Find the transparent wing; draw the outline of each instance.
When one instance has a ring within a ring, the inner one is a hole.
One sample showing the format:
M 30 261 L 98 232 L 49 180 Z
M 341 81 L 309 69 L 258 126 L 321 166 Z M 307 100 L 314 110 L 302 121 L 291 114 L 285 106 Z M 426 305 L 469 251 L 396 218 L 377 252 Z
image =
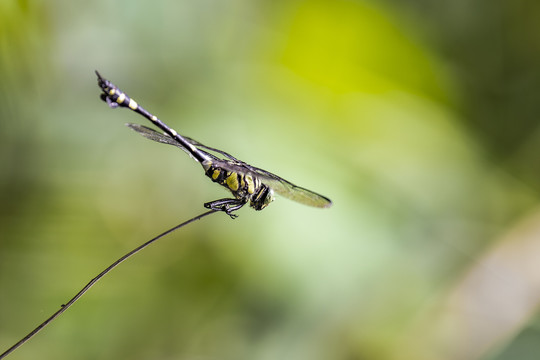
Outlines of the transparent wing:
M 331 207 L 332 203 L 331 200 L 310 190 L 298 186 L 274 174 L 264 170 L 247 164 L 235 158 L 226 152 L 206 146 L 188 137 L 183 136 L 188 142 L 197 147 L 202 152 L 216 161 L 224 168 L 228 168 L 233 171 L 249 174 L 260 179 L 265 184 L 273 189 L 274 191 L 282 196 L 306 205 L 323 208 Z M 183 150 L 191 156 L 190 152 L 175 140 L 169 136 L 142 125 L 129 123 L 125 125 L 148 139 L 158 142 L 175 146 Z M 219 153 L 231 160 L 222 160 L 200 148 Z
M 300 203 L 311 206 L 322 208 L 327 208 L 332 205 L 332 201 L 324 196 L 294 184 L 276 175 L 261 169 L 247 165 L 263 183 L 271 187 L 274 191 L 282 196 Z
M 159 132 L 153 129 L 139 124 L 128 123 L 125 125 L 137 132 L 144 137 L 151 140 L 158 142 L 175 146 L 181 149 L 193 158 L 191 155 L 190 151 L 183 146 L 178 142 L 169 136 L 165 134 Z M 199 149 L 199 150 L 213 159 L 217 160 L 218 158 L 211 154 Z M 190 138 L 184 137 L 187 141 L 197 146 L 199 144 Z
M 185 136 L 183 136 L 188 142 L 197 147 L 201 148 L 218 153 L 236 162 L 241 163 L 245 163 L 231 155 L 221 150 L 216 149 L 205 145 L 200 143 L 195 140 Z

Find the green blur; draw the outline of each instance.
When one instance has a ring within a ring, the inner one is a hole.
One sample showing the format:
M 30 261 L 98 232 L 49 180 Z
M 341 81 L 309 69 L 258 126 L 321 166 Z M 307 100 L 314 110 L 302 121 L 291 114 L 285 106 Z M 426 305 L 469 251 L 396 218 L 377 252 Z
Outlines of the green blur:
M 534 0 L 481 2 L 320 0 L 116 1 L 0 0 L 0 353 L 36 327 L 114 260 L 162 231 L 205 211 L 202 204 L 229 195 L 203 175 L 202 168 L 180 150 L 145 140 L 123 125 L 128 122 L 147 124 L 145 119 L 125 109 L 112 110 L 100 99 L 94 69 L 179 132 L 332 199 L 331 209 L 314 209 L 280 197 L 260 213 L 243 207 L 235 220 L 217 213 L 168 236 L 116 268 L 69 310 L 7 359 L 239 359 L 260 360 L 535 359 L 540 350 L 538 343 L 540 289 L 534 255 L 540 252 L 539 192 L 540 188 L 540 132 L 538 125 L 540 82 L 540 7 Z

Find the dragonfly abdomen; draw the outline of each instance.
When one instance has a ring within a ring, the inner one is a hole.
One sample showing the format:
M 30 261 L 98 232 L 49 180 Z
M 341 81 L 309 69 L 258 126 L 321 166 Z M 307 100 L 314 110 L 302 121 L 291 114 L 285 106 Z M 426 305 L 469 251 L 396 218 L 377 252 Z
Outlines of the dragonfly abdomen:
M 98 85 L 102 88 L 103 92 L 101 96 L 102 100 L 106 101 L 111 108 L 122 107 L 126 107 L 140 114 L 149 120 L 155 125 L 165 132 L 169 136 L 178 142 L 183 148 L 187 150 L 194 159 L 200 163 L 208 160 L 208 157 L 173 129 L 168 126 L 155 116 L 142 107 L 134 100 L 128 96 L 113 84 L 104 78 L 96 71 L 96 75 L 98 76 Z

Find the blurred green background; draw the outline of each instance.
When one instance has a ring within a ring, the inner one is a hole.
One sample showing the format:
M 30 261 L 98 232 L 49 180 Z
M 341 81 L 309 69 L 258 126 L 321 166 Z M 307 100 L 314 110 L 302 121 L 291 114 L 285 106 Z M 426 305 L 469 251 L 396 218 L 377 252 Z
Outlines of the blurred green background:
M 534 0 L 446 1 L 263 0 L 185 1 L 72 1 L 0 0 L 0 353 L 58 309 L 103 268 L 132 248 L 176 224 L 204 211 L 202 203 L 226 196 L 183 151 L 147 141 L 122 125 L 145 120 L 126 110 L 110 110 L 99 98 L 95 69 L 179 132 L 332 198 L 332 209 L 314 209 L 280 198 L 261 213 L 242 208 L 236 221 L 218 213 L 164 238 L 113 271 L 55 322 L 8 358 L 15 359 L 249 359 L 265 360 L 372 359 L 536 359 L 540 350 L 540 210 L 540 126 L 540 3 Z

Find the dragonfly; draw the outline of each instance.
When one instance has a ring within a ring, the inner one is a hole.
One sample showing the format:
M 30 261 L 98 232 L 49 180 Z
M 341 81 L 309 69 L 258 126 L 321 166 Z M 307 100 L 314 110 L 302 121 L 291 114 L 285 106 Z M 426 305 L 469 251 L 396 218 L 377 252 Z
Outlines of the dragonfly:
M 102 91 L 100 96 L 111 108 L 126 107 L 148 119 L 155 126 L 164 132 L 162 133 L 142 125 L 129 123 L 125 125 L 144 137 L 153 141 L 178 147 L 184 151 L 202 166 L 205 173 L 212 181 L 221 185 L 232 193 L 233 198 L 224 198 L 205 203 L 204 207 L 212 210 L 223 211 L 233 219 L 238 216 L 233 213 L 248 203 L 255 210 L 262 210 L 274 201 L 274 193 L 306 205 L 321 208 L 327 208 L 332 205 L 332 201 L 326 197 L 310 190 L 296 185 L 272 173 L 248 164 L 223 151 L 205 145 L 186 136 L 181 135 L 175 130 L 164 123 L 157 117 L 146 110 L 112 83 L 103 77 L 96 71 L 99 86 Z

